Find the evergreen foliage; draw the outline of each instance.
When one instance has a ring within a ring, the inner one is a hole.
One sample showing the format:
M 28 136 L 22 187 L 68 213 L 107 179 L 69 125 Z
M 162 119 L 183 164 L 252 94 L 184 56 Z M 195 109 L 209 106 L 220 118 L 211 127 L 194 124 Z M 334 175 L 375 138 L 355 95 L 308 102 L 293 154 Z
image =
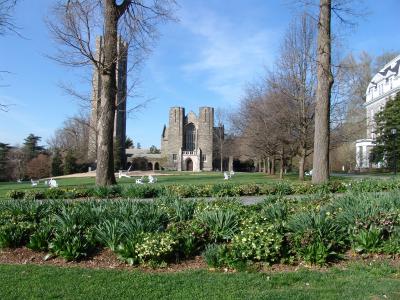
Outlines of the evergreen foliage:
M 63 167 L 65 176 L 66 175 L 71 174 L 76 172 L 77 168 L 76 158 L 71 150 L 68 150 L 64 160 L 64 165 Z
M 0 181 L 6 180 L 7 178 L 6 170 L 7 168 L 7 155 L 9 151 L 10 147 L 8 144 L 2 143 L 0 141 Z
M 134 144 L 133 140 L 129 137 L 127 137 L 125 141 L 125 147 L 126 149 L 130 148 L 134 148 Z
M 44 146 L 39 146 L 38 144 L 41 139 L 42 138 L 31 133 L 26 139 L 25 137 L 23 149 L 25 157 L 25 161 L 29 161 L 37 156 L 40 152 L 44 150 Z
M 120 170 L 122 167 L 122 163 L 120 154 L 121 150 L 121 143 L 119 139 L 120 138 L 116 138 L 115 137 L 113 146 L 114 156 L 114 171 Z
M 150 148 L 150 153 L 153 154 L 158 154 L 162 152 L 154 145 L 153 144 Z
M 396 136 L 400 133 L 400 93 L 393 98 L 389 100 L 386 104 L 385 108 L 381 111 L 376 114 L 375 117 L 376 128 L 375 132 L 376 136 L 376 145 L 373 149 L 371 153 L 371 161 L 378 163 L 382 163 L 389 168 L 392 168 L 394 164 L 394 157 L 399 158 L 400 151 L 399 150 L 399 144 L 396 140 Z M 392 134 L 392 129 L 397 129 L 397 134 Z
M 55 149 L 53 155 L 51 165 L 51 172 L 52 176 L 58 176 L 63 175 L 62 160 L 62 158 L 59 149 Z

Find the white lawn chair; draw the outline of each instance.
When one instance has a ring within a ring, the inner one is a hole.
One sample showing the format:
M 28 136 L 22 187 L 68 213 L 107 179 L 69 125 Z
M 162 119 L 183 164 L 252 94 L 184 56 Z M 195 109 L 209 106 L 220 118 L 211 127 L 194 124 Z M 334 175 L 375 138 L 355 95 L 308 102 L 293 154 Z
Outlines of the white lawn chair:
M 148 178 L 149 183 L 152 184 L 157 182 L 157 178 L 156 178 L 151 175 L 149 175 Z
M 235 175 L 235 172 L 232 170 L 231 169 L 229 176 L 230 174 L 230 178 L 231 177 Z
M 310 172 L 305 172 L 305 175 L 308 176 L 312 176 L 313 170 L 308 171 Z
M 124 171 L 120 170 L 118 176 L 119 180 L 120 179 L 123 177 L 129 178 L 132 176 L 127 175 L 127 172 L 122 172 Z
M 52 178 L 51 178 L 48 183 L 49 187 L 52 188 L 56 188 L 58 187 L 58 183 Z
M 136 184 L 144 184 L 143 179 L 144 181 L 144 179 L 143 175 L 140 179 L 136 179 Z
M 124 171 L 120 170 L 118 176 L 119 180 L 120 179 L 123 177 L 129 178 L 132 177 L 127 174 L 129 173 L 132 166 L 131 164 L 127 171 Z
M 37 186 L 39 182 L 39 179 L 38 181 L 34 181 L 32 178 L 31 181 L 32 186 Z
M 23 180 L 19 179 L 18 178 L 17 183 L 22 183 L 22 181 Z
M 224 180 L 229 180 L 231 177 L 227 172 L 224 172 Z

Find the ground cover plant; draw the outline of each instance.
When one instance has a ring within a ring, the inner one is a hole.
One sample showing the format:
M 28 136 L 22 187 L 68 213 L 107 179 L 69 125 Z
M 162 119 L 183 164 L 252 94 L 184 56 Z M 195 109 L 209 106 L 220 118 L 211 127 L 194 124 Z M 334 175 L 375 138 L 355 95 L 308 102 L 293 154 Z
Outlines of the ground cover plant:
M 43 251 L 68 260 L 88 259 L 101 249 L 108 248 L 122 261 L 132 265 L 144 265 L 156 267 L 202 255 L 210 267 L 240 269 L 251 267 L 262 268 L 266 265 L 281 263 L 295 264 L 302 263 L 324 265 L 340 260 L 346 252 L 351 251 L 355 254 L 366 255 L 373 253 L 382 253 L 395 256 L 400 254 L 400 191 L 384 193 L 348 193 L 338 197 L 332 197 L 328 194 L 298 197 L 268 196 L 265 201 L 256 205 L 246 206 L 235 198 L 220 198 L 216 201 L 188 200 L 173 196 L 165 196 L 152 201 L 120 200 L 91 200 L 83 201 L 61 200 L 0 200 L 0 248 L 25 246 L 36 251 Z

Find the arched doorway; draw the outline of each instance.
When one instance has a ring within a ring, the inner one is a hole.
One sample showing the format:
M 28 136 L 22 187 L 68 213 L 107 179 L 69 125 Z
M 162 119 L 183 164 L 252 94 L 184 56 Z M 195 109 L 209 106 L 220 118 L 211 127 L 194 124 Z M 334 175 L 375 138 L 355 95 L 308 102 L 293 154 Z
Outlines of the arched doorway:
M 193 171 L 193 162 L 189 157 L 186 161 L 186 170 L 189 171 Z
M 159 164 L 158 162 L 155 162 L 154 167 L 155 170 L 159 170 L 160 169 Z
M 153 166 L 151 162 L 148 162 L 147 169 L 148 170 L 153 170 Z

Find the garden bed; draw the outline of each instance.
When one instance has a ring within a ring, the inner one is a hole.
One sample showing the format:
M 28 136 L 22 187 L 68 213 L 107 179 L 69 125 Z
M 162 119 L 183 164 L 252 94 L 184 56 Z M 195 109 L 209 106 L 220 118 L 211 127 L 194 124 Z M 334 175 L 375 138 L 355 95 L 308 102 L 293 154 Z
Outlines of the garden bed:
M 270 196 L 257 205 L 246 206 L 232 198 L 217 199 L 213 202 L 186 200 L 171 196 L 159 198 L 149 202 L 130 200 L 99 200 L 77 201 L 49 200 L 0 200 L 0 248 L 17 248 L 26 247 L 39 253 L 45 252 L 65 260 L 101 264 L 107 253 L 113 252 L 113 264 L 117 266 L 123 264 L 156 268 L 164 268 L 177 262 L 186 264 L 201 255 L 208 267 L 220 269 L 235 269 L 239 270 L 258 269 L 267 265 L 318 265 L 323 266 L 343 260 L 348 250 L 361 255 L 385 254 L 395 257 L 400 254 L 400 191 L 391 193 L 361 194 L 345 194 L 339 197 L 333 197 L 328 195 L 295 197 Z M 52 258 L 56 263 L 60 260 Z

